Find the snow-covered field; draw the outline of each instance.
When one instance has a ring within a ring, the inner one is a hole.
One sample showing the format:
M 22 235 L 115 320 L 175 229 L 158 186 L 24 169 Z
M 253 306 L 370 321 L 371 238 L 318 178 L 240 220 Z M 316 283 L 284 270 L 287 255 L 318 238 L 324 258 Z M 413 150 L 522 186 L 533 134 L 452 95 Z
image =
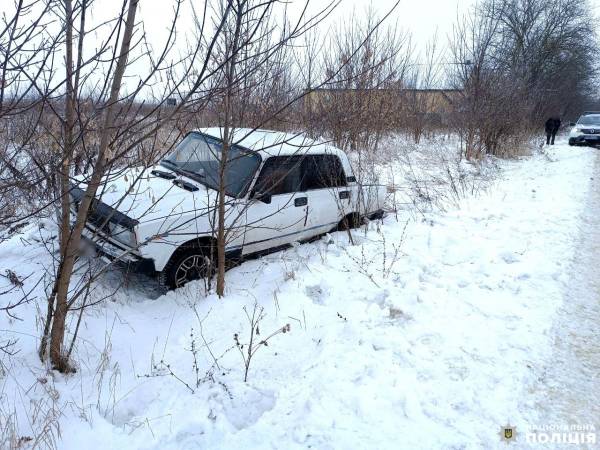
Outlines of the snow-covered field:
M 570 268 L 580 237 L 579 225 L 586 204 L 597 150 L 558 145 L 539 155 L 501 163 L 494 183 L 440 211 L 391 213 L 381 224 L 371 223 L 368 232 L 355 230 L 353 246 L 342 232 L 243 264 L 227 273 L 227 296 L 220 301 L 215 295 L 203 296 L 200 282 L 160 296 L 149 280 L 134 276 L 112 298 L 86 310 L 73 357 L 79 371 L 67 377 L 52 372 L 38 362 L 36 351 L 39 321 L 44 305 L 43 283 L 33 290 L 39 299 L 14 311 L 15 319 L 0 314 L 0 341 L 18 339 L 16 356 L 1 356 L 0 445 L 7 445 L 9 435 L 34 437 L 47 426 L 42 448 L 51 440 L 60 449 L 192 449 L 299 448 L 342 449 L 493 448 L 505 446 L 498 433 L 507 422 L 522 430 L 546 417 L 535 390 L 540 368 L 548 365 L 554 351 L 553 328 L 567 294 Z M 0 246 L 0 274 L 9 268 L 27 279 L 22 289 L 28 291 L 52 262 L 39 240 L 53 231 L 32 226 Z M 234 342 L 234 333 L 246 344 L 250 330 L 244 307 L 251 315 L 255 304 L 266 313 L 259 326 L 261 339 L 290 323 L 291 331 L 274 336 L 252 358 L 248 382 L 244 382 L 243 360 Z M 115 269 L 98 282 L 95 295 L 102 296 L 124 280 L 122 273 Z M 599 420 L 580 411 L 583 424 Z M 0 293 L 8 281 L 0 276 Z M 23 440 L 24 449 L 35 442 Z

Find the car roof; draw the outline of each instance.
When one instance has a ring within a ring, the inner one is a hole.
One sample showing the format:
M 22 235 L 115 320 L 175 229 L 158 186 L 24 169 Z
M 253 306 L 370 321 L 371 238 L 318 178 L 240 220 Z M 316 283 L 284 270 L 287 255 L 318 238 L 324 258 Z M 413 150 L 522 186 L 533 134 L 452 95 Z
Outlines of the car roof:
M 344 155 L 343 151 L 327 143 L 311 139 L 302 133 L 289 133 L 278 131 L 260 129 L 240 128 L 233 129 L 233 143 L 247 149 L 257 152 L 264 158 L 272 156 L 286 156 L 316 154 L 334 154 L 339 156 Z M 223 128 L 217 127 L 203 128 L 196 130 L 196 131 L 222 140 L 223 134 Z
M 584 114 L 579 118 L 581 119 L 585 117 L 588 118 L 586 117 L 600 118 L 600 113 L 591 113 L 589 114 Z

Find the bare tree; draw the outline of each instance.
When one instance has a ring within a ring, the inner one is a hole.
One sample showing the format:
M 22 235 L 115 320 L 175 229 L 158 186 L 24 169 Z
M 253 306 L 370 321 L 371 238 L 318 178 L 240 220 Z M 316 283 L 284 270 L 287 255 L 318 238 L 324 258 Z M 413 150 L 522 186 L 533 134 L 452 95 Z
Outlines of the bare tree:
M 58 44 L 58 38 L 49 32 L 50 22 L 47 17 L 51 4 L 37 0 L 22 0 L 15 2 L 13 9 L 9 9 L 2 18 L 0 30 L 0 136 L 2 143 L 0 150 L 0 231 L 6 231 L 12 228 L 9 223 L 17 215 L 29 207 L 20 194 L 30 194 L 37 190 L 39 179 L 35 164 L 20 156 L 20 149 L 27 148 L 35 137 L 34 129 L 40 124 L 41 117 L 38 111 L 42 100 L 30 79 L 40 76 L 52 63 L 48 60 Z
M 320 98 L 313 102 L 313 112 L 322 119 L 322 134 L 331 135 L 335 143 L 342 148 L 351 150 L 376 148 L 383 133 L 397 127 L 402 107 L 401 94 L 410 67 L 412 50 L 409 35 L 401 31 L 395 23 L 381 27 L 373 10 L 368 10 L 365 21 L 353 18 L 336 29 L 330 39 L 329 50 L 324 56 L 325 74 L 337 74 L 325 85 Z M 335 70 L 341 66 L 343 70 Z
M 350 66 L 350 60 L 357 60 L 362 50 L 370 44 L 382 21 L 373 17 L 365 34 L 358 37 L 346 47 L 350 59 L 332 62 L 329 70 L 312 77 L 313 87 L 306 90 L 303 85 L 291 81 L 294 77 L 286 67 L 291 63 L 290 49 L 296 41 L 300 41 L 329 15 L 339 2 L 332 1 L 324 5 L 315 13 L 309 16 L 306 12 L 307 1 L 300 17 L 292 21 L 288 19 L 286 7 L 278 11 L 279 3 L 275 1 L 257 2 L 246 0 L 237 0 L 225 3 L 232 10 L 220 43 L 220 51 L 215 54 L 217 66 L 223 60 L 228 62 L 222 64 L 221 76 L 215 88 L 216 92 L 217 119 L 221 129 L 223 143 L 220 153 L 216 156 L 219 162 L 218 196 L 215 228 L 215 242 L 217 257 L 217 295 L 224 296 L 225 246 L 238 230 L 233 225 L 244 214 L 243 210 L 226 225 L 227 166 L 232 163 L 228 153 L 230 148 L 248 136 L 247 130 L 235 131 L 245 126 L 252 131 L 267 124 L 275 124 L 275 128 L 286 128 L 286 113 L 302 99 L 318 88 L 331 82 Z M 286 140 L 300 137 L 300 145 L 296 139 L 294 145 L 299 146 L 296 155 L 304 155 L 314 143 L 301 137 L 299 132 L 270 145 L 277 146 L 286 144 Z M 224 10 L 223 6 L 218 12 L 222 15 Z M 254 225 L 245 223 L 246 229 Z M 255 105 L 267 105 L 258 109 Z M 303 57 L 295 61 L 304 61 Z
M 117 17 L 104 25 L 118 25 L 89 60 L 83 58 L 86 17 L 92 2 L 79 2 L 76 10 L 70 1 L 63 2 L 64 11 L 55 11 L 63 20 L 65 55 L 65 81 L 58 84 L 64 87 L 64 108 L 58 108 L 54 101 L 46 100 L 57 120 L 63 125 L 56 134 L 56 141 L 61 151 L 58 166 L 59 188 L 55 200 L 59 206 L 60 254 L 52 290 L 48 298 L 48 308 L 40 348 L 40 356 L 44 359 L 49 342 L 49 356 L 54 367 L 62 371 L 70 370 L 67 354 L 63 349 L 67 311 L 75 307 L 75 300 L 85 299 L 86 286 L 97 277 L 89 277 L 87 283 L 73 287 L 70 283 L 74 272 L 84 229 L 95 204 L 111 180 L 121 175 L 134 149 L 147 146 L 149 151 L 142 158 L 146 165 L 154 163 L 161 153 L 156 151 L 157 133 L 191 103 L 204 104 L 208 94 L 196 95 L 215 72 L 207 63 L 215 41 L 222 28 L 222 23 L 216 25 L 215 36 L 205 44 L 200 42 L 191 50 L 188 63 L 174 67 L 166 58 L 174 40 L 174 31 L 179 15 L 180 0 L 174 2 L 174 15 L 165 47 L 159 57 L 151 60 L 150 70 L 133 89 L 123 95 L 122 91 L 126 69 L 134 60 L 147 54 L 144 36 L 135 37 L 137 0 L 126 1 Z M 135 100 L 156 76 L 164 71 L 167 78 L 160 102 L 146 108 Z M 77 155 L 87 154 L 87 172 L 83 178 L 85 188 L 72 217 L 70 195 L 72 191 L 73 175 L 79 171 L 80 162 Z M 177 108 L 165 112 L 162 106 L 165 100 L 180 90 L 185 84 L 189 89 L 183 97 L 185 101 Z M 80 95 L 81 87 L 85 81 L 91 87 L 100 87 L 84 97 Z M 93 72 L 104 64 L 108 68 L 103 79 L 94 78 Z M 77 58 L 74 52 L 74 23 L 78 18 L 79 24 L 77 43 Z M 188 76 L 199 60 L 200 65 L 190 83 Z M 144 173 L 142 169 L 132 181 L 131 191 Z M 177 137 L 170 136 L 168 140 L 175 142 Z
M 441 125 L 440 118 L 434 116 L 435 112 L 440 109 L 440 95 L 445 95 L 434 90 L 438 86 L 441 75 L 441 55 L 438 40 L 437 30 L 429 42 L 427 42 L 422 59 L 415 63 L 407 78 L 406 89 L 402 89 L 402 101 L 404 105 L 403 111 L 408 129 L 411 133 L 415 143 L 419 143 L 428 126 Z
M 457 129 L 463 140 L 466 158 L 475 158 L 487 153 L 498 155 L 508 154 L 514 138 L 528 134 L 549 114 L 566 114 L 581 107 L 596 73 L 595 58 L 598 48 L 594 28 L 586 18 L 589 5 L 586 1 L 560 0 L 487 0 L 477 5 L 456 24 L 451 41 L 451 48 L 456 64 L 452 65 L 451 77 L 463 94 L 455 115 Z
M 52 316 L 52 323 L 50 335 L 50 359 L 54 367 L 60 371 L 69 371 L 69 364 L 63 352 L 63 344 L 65 332 L 65 323 L 68 310 L 68 291 L 81 237 L 92 201 L 101 183 L 101 179 L 106 171 L 108 162 L 112 156 L 112 149 L 108 147 L 112 139 L 113 128 L 116 117 L 116 109 L 132 42 L 138 0 L 129 0 L 122 38 L 112 79 L 107 105 L 103 113 L 99 146 L 96 163 L 92 171 L 85 195 L 79 206 L 73 229 L 70 228 L 70 208 L 69 199 L 70 165 L 73 154 L 73 119 L 75 112 L 75 95 L 73 81 L 73 38 L 72 34 L 74 17 L 71 0 L 65 0 L 66 55 L 66 84 L 64 137 L 65 139 L 63 149 L 60 198 L 61 204 L 60 248 L 61 260 L 56 279 L 54 294 L 55 298 Z M 83 39 L 83 30 L 80 30 L 80 39 Z M 46 343 L 42 342 L 42 350 Z M 80 14 L 86 14 L 83 9 Z

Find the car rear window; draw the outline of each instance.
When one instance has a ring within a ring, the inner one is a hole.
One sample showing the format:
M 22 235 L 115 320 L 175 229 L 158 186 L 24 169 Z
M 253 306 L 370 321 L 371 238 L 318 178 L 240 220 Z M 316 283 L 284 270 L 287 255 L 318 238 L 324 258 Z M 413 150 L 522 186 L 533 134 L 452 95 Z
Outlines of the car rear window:
M 315 189 L 319 189 L 346 186 L 346 177 L 341 163 L 338 157 L 334 155 L 309 155 L 304 158 L 303 164 L 304 168 L 303 191 Z

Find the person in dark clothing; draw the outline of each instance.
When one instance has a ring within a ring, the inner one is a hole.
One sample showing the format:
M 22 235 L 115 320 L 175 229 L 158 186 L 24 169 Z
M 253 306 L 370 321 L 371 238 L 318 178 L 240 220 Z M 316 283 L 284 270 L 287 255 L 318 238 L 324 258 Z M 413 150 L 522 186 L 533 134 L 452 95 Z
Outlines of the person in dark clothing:
M 545 130 L 547 138 L 546 145 L 554 145 L 555 137 L 560 127 L 561 123 L 560 118 L 556 117 L 549 117 L 545 124 Z

